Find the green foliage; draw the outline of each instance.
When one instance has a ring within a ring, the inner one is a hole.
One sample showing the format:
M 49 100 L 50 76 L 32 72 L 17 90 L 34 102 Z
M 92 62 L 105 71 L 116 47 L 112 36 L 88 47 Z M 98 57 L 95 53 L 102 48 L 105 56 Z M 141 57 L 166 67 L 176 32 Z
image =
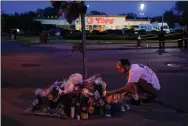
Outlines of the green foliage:
M 92 15 L 108 15 L 106 13 L 97 11 L 96 10 L 92 10 L 92 12 L 91 10 L 89 14 Z
M 87 5 L 86 7 L 85 2 L 81 1 L 82 2 L 76 1 L 51 1 L 52 6 L 56 9 L 59 15 L 62 15 L 64 12 L 64 15 L 67 20 L 70 24 L 79 17 L 80 14 L 86 14 L 87 9 Z
M 26 33 L 31 32 L 35 32 L 37 35 L 42 29 L 42 24 L 40 22 L 36 21 L 33 20 L 33 18 L 37 16 L 37 14 L 33 12 L 29 11 L 31 12 L 23 13 L 25 14 L 21 13 L 21 14 L 16 13 L 13 15 L 3 14 L 1 15 L 2 21 L 2 28 L 4 32 L 10 32 L 10 29 L 13 28 L 13 29 L 16 28 L 23 30 Z
M 87 40 L 110 40 L 108 41 L 113 40 L 137 40 L 138 35 L 133 34 L 131 35 L 113 35 L 115 36 L 111 35 L 87 35 Z M 67 34 L 64 36 L 63 37 L 64 39 L 71 40 L 81 40 L 82 38 L 80 34 L 80 33 L 76 34 Z M 165 40 L 175 40 L 179 39 L 179 34 L 175 34 L 170 36 L 165 36 Z M 149 36 L 141 37 L 144 38 L 150 37 L 146 40 L 158 40 L 158 38 L 157 34 L 152 36 L 147 35 Z
M 177 1 L 175 7 L 176 10 L 180 12 L 188 12 L 188 1 Z
M 175 8 L 179 13 L 180 17 L 179 21 L 181 25 L 183 25 L 187 24 L 188 26 L 188 1 L 177 1 L 175 7 Z
M 180 24 L 183 25 L 188 25 L 188 12 L 184 11 L 181 16 L 180 19 Z
M 129 14 L 128 12 L 126 18 L 129 19 L 133 19 L 138 17 L 137 14 L 130 12 Z
M 168 23 L 169 27 L 172 28 L 174 27 L 174 23 L 177 21 L 177 17 L 171 9 L 170 11 L 166 11 L 164 14 L 164 21 Z

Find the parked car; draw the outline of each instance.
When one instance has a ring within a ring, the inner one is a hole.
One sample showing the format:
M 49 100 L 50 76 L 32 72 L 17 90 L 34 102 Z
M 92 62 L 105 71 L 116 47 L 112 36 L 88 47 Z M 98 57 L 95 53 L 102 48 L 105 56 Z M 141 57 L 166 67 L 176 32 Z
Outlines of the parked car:
M 57 29 L 52 29 L 48 31 L 49 35 L 52 36 L 56 36 L 60 37 L 61 35 L 61 29 L 59 28 L 55 28 Z

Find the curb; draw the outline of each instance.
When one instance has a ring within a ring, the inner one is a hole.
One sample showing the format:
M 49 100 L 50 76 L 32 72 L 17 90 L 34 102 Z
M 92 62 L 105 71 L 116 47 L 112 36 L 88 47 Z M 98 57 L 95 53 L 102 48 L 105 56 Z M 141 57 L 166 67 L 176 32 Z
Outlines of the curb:
M 123 50 L 128 49 L 126 50 L 137 49 L 157 49 L 160 47 L 148 47 L 150 48 L 146 47 L 134 47 L 130 48 L 132 47 L 128 48 L 130 47 L 127 47 L 123 48 L 90 48 L 86 50 Z M 176 46 L 167 46 L 169 47 L 165 47 L 168 48 L 179 48 Z
M 125 44 L 123 45 L 129 44 L 133 44 L 137 45 L 137 43 L 135 42 L 131 43 L 88 43 L 85 45 L 108 45 L 121 44 Z M 143 42 L 140 44 L 149 44 L 153 43 L 157 44 L 160 42 Z M 67 44 L 79 44 L 81 43 L 69 42 L 63 42 L 61 43 Z M 178 43 L 176 42 L 164 42 L 167 43 Z M 54 42 L 55 43 L 59 43 L 61 42 Z M 53 42 L 52 42 L 52 43 L 53 43 Z
M 30 47 L 30 45 L 29 44 L 25 44 L 21 42 L 17 41 L 12 41 L 8 40 L 9 42 L 21 45 L 21 46 Z
M 139 49 L 157 49 L 160 47 L 138 47 L 134 46 L 132 47 L 126 47 L 112 48 L 99 48 L 101 47 L 97 48 L 87 48 L 87 50 L 124 50 Z M 38 45 L 36 44 L 30 44 L 32 45 L 21 43 L 23 42 L 13 41 L 9 41 L 12 43 L 16 43 L 21 45 L 22 46 L 29 47 L 33 47 L 33 45 Z M 63 48 L 65 49 L 61 48 L 51 47 L 50 48 L 52 48 L 60 50 L 70 50 L 73 48 Z M 166 48 L 178 48 L 178 46 L 166 46 Z M 43 47 L 45 48 L 49 48 L 50 47 Z M 89 44 L 87 45 L 92 45 L 90 44 Z M 103 45 L 102 43 L 101 45 Z
M 158 49 L 158 47 L 152 47 L 146 48 L 148 47 L 144 47 L 138 48 L 135 47 L 131 48 L 91 48 L 85 49 L 89 51 L 90 50 L 91 51 L 106 50 L 128 50 L 143 49 Z M 73 49 L 71 48 L 63 48 L 49 47 L 40 47 L 43 48 L 52 48 L 56 50 L 65 50 L 69 51 Z M 178 48 L 176 46 L 172 47 L 174 46 L 170 47 L 166 47 L 166 49 L 171 49 Z M 73 52 L 80 52 L 77 50 L 75 51 Z M 33 47 L 35 46 L 28 46 L 32 48 Z

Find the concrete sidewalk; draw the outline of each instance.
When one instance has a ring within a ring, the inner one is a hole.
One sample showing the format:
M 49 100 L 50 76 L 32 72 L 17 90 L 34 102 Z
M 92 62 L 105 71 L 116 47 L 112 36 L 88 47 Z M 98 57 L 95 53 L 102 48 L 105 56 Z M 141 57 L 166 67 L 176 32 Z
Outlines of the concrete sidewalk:
M 101 45 L 94 44 L 90 44 L 86 46 L 87 50 L 117 50 L 132 49 L 147 49 L 147 48 L 151 49 L 155 48 L 154 49 L 159 47 L 158 43 L 143 43 L 145 44 L 140 44 L 142 45 L 138 47 L 136 44 L 99 44 Z M 48 47 L 57 49 L 70 50 L 73 48 L 71 47 L 75 44 L 61 43 L 50 43 L 48 44 L 43 44 L 31 45 L 31 47 Z M 178 48 L 177 43 L 167 43 L 165 44 L 166 48 Z
M 22 113 L 26 107 L 27 108 L 31 103 L 33 98 L 33 91 L 36 89 L 26 88 L 16 88 L 18 89 L 12 88 L 3 88 L 2 91 L 2 101 L 3 99 L 2 108 L 2 124 L 7 125 L 14 122 L 14 126 L 20 126 L 20 124 L 22 124 L 21 126 L 39 126 L 46 125 L 46 126 L 50 125 L 63 126 L 61 125 L 68 126 L 100 126 L 104 125 L 113 126 L 123 126 L 127 125 L 132 126 L 151 126 L 149 125 L 158 126 L 184 126 L 188 125 L 188 115 L 186 114 L 180 113 L 175 111 L 175 110 L 168 108 L 156 103 L 147 104 L 140 106 L 131 106 L 131 110 L 120 115 L 110 118 L 103 117 L 99 116 L 90 116 L 89 120 L 74 120 L 69 118 L 64 120 L 55 118 L 42 117 L 38 116 L 32 116 L 22 115 Z M 10 95 L 10 93 L 14 94 L 15 95 Z

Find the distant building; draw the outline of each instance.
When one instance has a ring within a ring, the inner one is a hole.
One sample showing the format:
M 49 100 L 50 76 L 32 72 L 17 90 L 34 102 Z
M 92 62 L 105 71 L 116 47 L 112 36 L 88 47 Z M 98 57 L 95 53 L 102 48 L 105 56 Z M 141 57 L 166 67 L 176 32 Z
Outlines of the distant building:
M 147 19 L 126 19 L 126 16 L 114 15 L 86 15 L 85 20 L 86 30 L 92 31 L 95 30 L 104 31 L 110 29 L 115 29 L 132 28 L 138 28 L 139 24 L 150 24 L 151 22 L 151 20 Z M 34 20 L 40 21 L 43 24 L 48 24 L 57 25 L 55 26 L 63 28 L 67 29 L 71 28 L 71 25 L 65 20 L 51 18 L 41 19 L 39 18 Z M 75 29 L 77 30 L 81 30 L 81 19 L 79 18 L 75 20 L 72 25 L 75 25 Z

